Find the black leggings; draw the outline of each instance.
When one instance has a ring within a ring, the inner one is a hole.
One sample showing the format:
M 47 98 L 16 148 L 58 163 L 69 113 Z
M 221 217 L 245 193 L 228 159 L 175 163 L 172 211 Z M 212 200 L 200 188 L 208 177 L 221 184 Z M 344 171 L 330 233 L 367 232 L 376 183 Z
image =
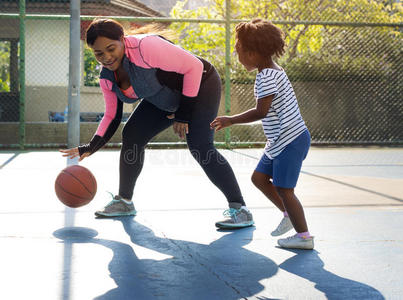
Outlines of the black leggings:
M 223 193 L 229 202 L 237 202 L 245 205 L 241 192 L 233 171 L 231 167 L 224 157 L 220 154 L 214 146 L 214 130 L 210 130 L 210 124 L 217 115 L 221 94 L 221 82 L 218 73 L 214 70 L 210 76 L 202 83 L 200 89 L 189 125 L 189 133 L 186 138 L 189 149 L 192 155 L 200 165 L 209 178 Z M 145 147 L 150 140 L 159 133 L 172 125 L 174 121 L 167 118 L 168 113 L 158 108 L 144 99 L 136 108 L 131 115 L 124 127 L 122 133 L 122 147 L 120 157 L 120 172 L 119 195 L 127 199 L 131 199 L 136 181 L 142 169 L 144 160 L 144 151 Z

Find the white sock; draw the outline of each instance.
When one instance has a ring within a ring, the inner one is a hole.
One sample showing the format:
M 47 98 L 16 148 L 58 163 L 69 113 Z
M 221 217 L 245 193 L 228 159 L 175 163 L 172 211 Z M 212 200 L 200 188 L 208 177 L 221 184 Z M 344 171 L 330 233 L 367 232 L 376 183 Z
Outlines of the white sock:
M 132 201 L 128 199 L 122 198 L 123 202 L 124 202 L 129 205 L 133 202 Z
M 245 206 L 241 206 L 241 209 L 243 209 L 247 211 L 248 212 L 249 212 L 248 208 Z

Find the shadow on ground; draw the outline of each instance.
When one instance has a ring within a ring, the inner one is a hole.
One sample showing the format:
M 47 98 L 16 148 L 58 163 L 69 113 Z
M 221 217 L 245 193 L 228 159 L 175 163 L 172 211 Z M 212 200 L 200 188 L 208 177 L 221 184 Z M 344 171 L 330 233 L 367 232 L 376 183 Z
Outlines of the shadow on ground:
M 156 236 L 151 229 L 137 222 L 131 217 L 114 219 L 121 222 L 132 243 L 160 253 L 170 257 L 160 260 L 138 258 L 131 245 L 115 241 L 96 238 L 97 232 L 91 228 L 71 227 L 62 228 L 54 232 L 54 236 L 62 240 L 70 248 L 72 243 L 94 243 L 108 248 L 113 251 L 113 257 L 109 265 L 110 277 L 115 281 L 117 288 L 111 290 L 102 295 L 95 297 L 95 299 L 226 299 L 238 299 L 254 295 L 262 291 L 265 287 L 258 281 L 272 277 L 278 270 L 277 265 L 267 257 L 245 249 L 244 246 L 251 242 L 253 238 L 254 227 L 237 231 L 228 232 L 219 239 L 207 245 L 188 241 L 178 240 Z M 67 282 L 63 299 L 69 299 Z M 64 261 L 70 261 L 70 257 L 64 257 Z M 65 280 L 70 281 L 69 275 Z M 69 267 L 65 265 L 65 269 Z
M 365 299 L 378 300 L 385 299 L 379 291 L 372 287 L 362 283 L 341 277 L 325 269 L 323 262 L 319 256 L 317 250 L 309 251 L 293 249 L 282 249 L 296 254 L 279 265 L 279 268 L 315 283 L 315 288 L 324 293 L 327 299 Z
M 169 257 L 160 260 L 156 259 L 139 259 L 131 245 L 115 241 L 95 238 L 98 234 L 94 229 L 78 227 L 66 227 L 55 231 L 54 236 L 64 241 L 65 249 L 71 249 L 73 243 L 94 243 L 108 248 L 113 251 L 113 257 L 108 266 L 111 278 L 115 281 L 117 287 L 94 299 L 242 299 L 261 293 L 266 288 L 259 281 L 270 278 L 277 273 L 279 268 L 315 283 L 315 288 L 324 293 L 327 299 L 384 299 L 381 293 L 375 289 L 365 284 L 338 276 L 324 269 L 324 263 L 320 258 L 317 251 L 287 250 L 296 254 L 278 266 L 270 258 L 248 250 L 244 247 L 253 240 L 254 227 L 247 228 L 242 230 L 223 232 L 223 236 L 209 244 L 205 244 L 156 236 L 152 229 L 136 221 L 131 217 L 113 219 L 122 223 L 123 228 L 133 244 L 155 251 Z M 69 272 L 71 260 L 71 251 L 65 251 L 64 263 L 64 272 L 65 276 L 63 300 L 69 299 L 69 283 L 72 276 Z M 257 299 L 270 299 L 260 295 Z M 265 281 L 267 291 L 269 282 Z

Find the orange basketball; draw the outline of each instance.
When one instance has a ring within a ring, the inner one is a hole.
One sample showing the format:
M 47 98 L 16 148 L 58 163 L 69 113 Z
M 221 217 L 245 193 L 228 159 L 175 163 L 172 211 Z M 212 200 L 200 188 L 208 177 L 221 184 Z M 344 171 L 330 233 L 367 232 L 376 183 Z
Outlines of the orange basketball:
M 83 206 L 89 203 L 94 197 L 96 193 L 97 189 L 97 185 L 96 180 L 92 173 L 86 168 L 82 166 L 77 165 L 73 165 L 67 167 L 60 172 L 56 179 L 55 184 L 55 191 L 57 196 L 61 202 L 70 207 L 75 208 Z

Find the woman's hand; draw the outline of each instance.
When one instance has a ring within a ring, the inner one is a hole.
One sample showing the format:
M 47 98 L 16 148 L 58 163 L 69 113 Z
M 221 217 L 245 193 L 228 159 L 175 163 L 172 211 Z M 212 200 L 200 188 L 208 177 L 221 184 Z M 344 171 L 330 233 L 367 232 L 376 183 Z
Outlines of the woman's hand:
M 84 153 L 80 156 L 78 149 L 78 147 L 74 147 L 76 148 L 66 149 L 59 149 L 59 152 L 64 153 L 62 156 L 64 157 L 68 157 L 71 159 L 75 158 L 76 157 L 80 157 L 79 159 L 79 161 L 81 161 L 85 158 L 89 156 L 90 154 L 91 153 L 87 152 Z
M 184 139 L 187 133 L 188 135 L 189 131 L 189 128 L 187 123 L 177 122 L 176 121 L 173 123 L 173 127 L 175 134 L 176 134 L 182 139 Z M 172 119 L 176 116 L 173 114 L 167 116 L 168 119 Z
M 215 131 L 219 131 L 221 129 L 232 125 L 231 118 L 229 117 L 223 116 L 221 117 L 216 117 L 214 121 L 210 123 L 210 125 L 211 129 L 215 129 Z

